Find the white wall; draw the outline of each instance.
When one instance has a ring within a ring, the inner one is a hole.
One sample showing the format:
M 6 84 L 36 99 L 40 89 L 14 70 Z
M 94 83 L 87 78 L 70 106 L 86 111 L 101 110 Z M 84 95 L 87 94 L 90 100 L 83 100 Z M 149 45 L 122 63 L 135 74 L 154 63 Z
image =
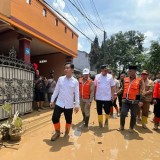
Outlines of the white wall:
M 87 52 L 83 51 L 78 51 L 78 58 L 73 58 L 73 63 L 75 66 L 75 68 L 81 70 L 81 71 L 85 68 L 86 68 L 90 69 L 89 58 L 89 56 Z

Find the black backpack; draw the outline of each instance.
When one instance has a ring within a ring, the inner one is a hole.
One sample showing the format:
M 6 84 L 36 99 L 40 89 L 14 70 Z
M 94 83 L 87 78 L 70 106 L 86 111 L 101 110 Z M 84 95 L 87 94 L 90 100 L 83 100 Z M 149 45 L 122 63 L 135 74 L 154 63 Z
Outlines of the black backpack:
M 36 86 L 36 90 L 40 92 L 45 92 L 46 90 L 46 86 L 43 80 L 41 80 L 37 82 Z

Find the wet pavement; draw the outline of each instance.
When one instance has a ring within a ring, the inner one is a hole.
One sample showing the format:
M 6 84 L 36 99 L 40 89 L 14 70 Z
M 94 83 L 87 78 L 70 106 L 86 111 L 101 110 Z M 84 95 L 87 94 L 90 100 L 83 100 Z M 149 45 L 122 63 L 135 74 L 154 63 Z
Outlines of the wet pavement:
M 128 129 L 129 125 L 129 121 L 130 115 L 128 116 L 125 128 L 127 128 L 122 132 L 118 132 L 117 129 L 119 126 L 119 117 L 109 118 L 109 128 L 105 128 L 99 129 L 98 124 L 96 110 L 93 103 L 90 121 L 89 125 L 89 129 L 83 128 L 83 124 L 79 122 L 82 120 L 81 112 L 73 115 L 73 122 L 72 129 L 68 137 L 64 137 L 64 133 L 65 123 L 63 114 L 61 120 L 61 136 L 56 142 L 51 142 L 50 139 L 53 133 L 53 126 L 51 120 L 52 111 L 48 109 L 42 113 L 35 112 L 29 115 L 26 115 L 24 121 L 24 127 L 25 131 L 20 142 L 17 143 L 19 145 L 7 146 L 7 148 L 1 147 L 0 150 L 0 160 L 48 160 L 52 159 L 63 160 L 124 160 L 160 160 L 160 130 L 156 131 L 153 130 L 153 124 L 151 121 L 153 117 L 153 114 L 150 114 L 147 126 L 150 129 L 142 129 L 140 122 L 137 123 L 134 133 L 129 133 Z

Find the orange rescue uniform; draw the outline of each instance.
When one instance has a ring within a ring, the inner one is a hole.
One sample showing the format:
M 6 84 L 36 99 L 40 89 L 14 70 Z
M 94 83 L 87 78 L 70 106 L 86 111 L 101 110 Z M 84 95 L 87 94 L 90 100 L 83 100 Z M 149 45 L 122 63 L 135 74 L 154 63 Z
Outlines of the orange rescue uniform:
M 88 79 L 84 84 L 83 82 L 83 78 L 81 78 L 79 79 L 79 83 L 80 97 L 82 99 L 90 99 L 90 95 L 91 93 L 90 89 L 90 85 L 92 82 L 92 80 Z
M 122 97 L 123 99 L 134 100 L 140 100 L 140 97 L 137 96 L 140 96 L 140 83 L 141 79 L 140 78 L 136 78 L 131 82 L 129 77 L 125 77 L 127 78 L 124 78 L 124 86 L 123 97 Z

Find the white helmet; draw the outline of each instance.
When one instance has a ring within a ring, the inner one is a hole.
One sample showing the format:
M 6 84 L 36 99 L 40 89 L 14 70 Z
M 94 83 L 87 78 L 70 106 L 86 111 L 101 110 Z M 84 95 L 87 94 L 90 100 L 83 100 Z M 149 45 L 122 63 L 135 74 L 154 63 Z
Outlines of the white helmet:
M 83 70 L 83 75 L 89 74 L 90 72 L 91 71 L 87 68 L 86 68 L 84 69 Z

